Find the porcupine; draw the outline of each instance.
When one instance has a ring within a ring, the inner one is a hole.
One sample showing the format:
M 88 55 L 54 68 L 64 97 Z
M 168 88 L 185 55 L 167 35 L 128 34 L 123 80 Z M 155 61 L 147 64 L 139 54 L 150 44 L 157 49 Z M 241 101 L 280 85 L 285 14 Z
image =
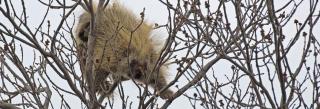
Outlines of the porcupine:
M 137 82 L 152 86 L 158 93 L 161 89 L 167 85 L 166 74 L 167 72 L 162 64 L 158 70 L 153 71 L 159 57 L 159 53 L 156 49 L 156 43 L 151 38 L 151 33 L 153 29 L 151 25 L 141 21 L 130 11 L 125 7 L 115 2 L 112 6 L 108 6 L 100 13 L 94 13 L 98 14 L 95 22 L 96 40 L 94 50 L 94 78 L 96 85 L 96 91 L 99 93 L 105 93 L 108 95 L 112 94 L 115 87 L 119 82 L 131 79 Z M 88 12 L 84 12 L 80 17 L 75 33 L 77 53 L 79 60 L 81 71 L 84 72 L 85 70 L 87 46 L 90 28 L 90 21 L 91 17 Z M 169 88 L 160 94 L 161 99 L 170 97 L 173 93 Z M 107 79 L 111 77 L 116 81 L 111 84 Z

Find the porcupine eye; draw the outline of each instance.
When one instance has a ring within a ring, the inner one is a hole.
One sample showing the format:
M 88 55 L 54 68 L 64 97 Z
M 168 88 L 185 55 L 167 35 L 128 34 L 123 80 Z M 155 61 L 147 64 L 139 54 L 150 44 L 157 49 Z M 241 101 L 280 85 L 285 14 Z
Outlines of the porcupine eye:
M 87 42 L 88 41 L 89 27 L 90 23 L 86 23 L 84 27 L 79 33 L 79 37 L 82 41 Z

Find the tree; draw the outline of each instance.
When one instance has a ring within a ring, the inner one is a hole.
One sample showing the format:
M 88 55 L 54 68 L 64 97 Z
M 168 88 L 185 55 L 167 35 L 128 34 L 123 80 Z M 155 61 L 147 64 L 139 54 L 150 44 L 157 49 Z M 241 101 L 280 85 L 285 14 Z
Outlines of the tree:
M 0 78 L 0 108 L 27 108 L 70 108 L 74 98 L 78 100 L 82 108 L 92 108 L 96 107 L 107 108 L 114 108 L 120 104 L 122 108 L 167 108 L 176 104 L 172 103 L 184 97 L 191 108 L 279 108 L 283 109 L 292 108 L 319 108 L 319 84 L 320 67 L 318 55 L 320 51 L 319 35 L 319 25 L 320 9 L 318 0 L 289 0 L 283 1 L 261 0 L 249 0 L 245 1 L 235 0 L 200 1 L 196 0 L 158 1 L 167 8 L 168 15 L 166 24 L 155 24 L 156 28 L 165 29 L 168 35 L 162 50 L 162 54 L 159 62 L 166 63 L 175 68 L 170 74 L 174 76 L 168 86 L 176 91 L 170 99 L 162 100 L 152 91 L 146 87 L 136 84 L 139 95 L 130 96 L 125 93 L 125 86 L 121 84 L 117 89 L 118 95 L 105 99 L 89 90 L 92 84 L 85 84 L 81 74 L 75 52 L 74 38 L 72 32 L 75 22 L 73 14 L 76 8 L 85 8 L 92 13 L 91 0 L 87 2 L 74 0 L 68 2 L 61 0 L 38 1 L 46 10 L 40 20 L 29 18 L 28 3 L 24 1 L 6 0 L 0 0 L 1 19 L 0 24 L 0 62 L 1 67 Z M 55 17 L 56 24 L 50 23 L 54 21 L 48 19 L 49 13 L 58 13 L 59 17 Z M 110 1 L 100 0 L 99 7 L 107 6 Z M 117 105 L 114 99 L 121 100 Z M 34 22 L 39 25 L 35 26 Z M 86 67 L 90 68 L 90 64 Z

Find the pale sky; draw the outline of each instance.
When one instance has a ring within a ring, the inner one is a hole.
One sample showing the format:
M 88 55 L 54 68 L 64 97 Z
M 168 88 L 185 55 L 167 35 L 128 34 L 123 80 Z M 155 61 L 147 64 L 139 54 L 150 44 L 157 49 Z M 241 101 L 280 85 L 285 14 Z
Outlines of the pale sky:
M 151 23 L 166 24 L 167 20 L 167 15 L 168 15 L 166 7 L 157 0 L 118 0 L 130 9 L 138 16 L 141 11 L 145 8 L 145 17 L 147 22 Z M 26 4 L 30 6 L 27 7 L 30 20 L 30 25 L 39 25 L 39 22 L 42 18 L 45 12 L 46 7 L 40 4 L 39 4 L 37 0 L 25 0 Z M 192 108 L 188 101 L 185 97 L 181 96 L 172 103 L 169 109 L 188 109 Z M 138 91 L 135 85 L 130 81 L 128 81 L 123 84 L 125 87 L 125 92 L 130 95 L 135 95 Z M 74 109 L 78 109 L 82 106 L 78 104 L 80 101 L 78 98 L 67 95 L 68 101 L 70 101 L 70 106 Z M 48 19 L 50 19 L 54 28 L 58 22 L 54 20 L 58 16 L 60 19 L 59 12 L 55 11 L 50 11 L 53 12 L 48 15 Z M 226 69 L 230 69 L 230 65 L 226 65 L 223 63 L 219 63 L 214 66 L 216 71 L 223 71 Z M 307 14 L 303 9 L 298 10 L 296 15 L 300 16 L 293 16 L 298 19 L 304 20 Z M 284 31 L 288 38 L 293 37 L 293 35 L 292 30 L 295 30 L 295 27 L 292 23 L 292 28 L 287 28 Z M 161 35 L 159 36 L 168 37 L 164 30 L 158 30 L 154 33 Z M 52 98 L 53 104 L 60 104 L 59 96 L 56 94 L 52 97 L 56 97 L 58 99 Z M 82 11 L 82 10 L 79 6 L 77 10 L 75 14 L 76 20 Z M 173 77 L 175 70 L 174 66 L 170 66 L 170 71 L 169 75 Z M 277 8 L 283 5 L 283 1 L 279 0 L 279 1 L 275 0 Z M 289 60 L 290 58 L 294 64 L 297 55 L 289 55 Z M 318 23 L 316 30 L 317 30 L 316 35 L 320 35 L 320 26 Z M 302 5 L 302 7 L 309 7 L 307 2 Z M 129 98 L 133 101 L 138 98 L 134 97 Z M 234 12 L 234 10 L 230 9 L 231 16 Z M 66 85 L 65 82 L 61 82 L 60 85 Z M 13 0 L 11 0 L 18 3 L 21 1 Z M 221 78 L 225 78 L 223 74 L 221 74 Z M 297 50 L 299 47 L 301 50 L 301 47 L 297 46 Z M 171 89 L 176 90 L 172 86 Z M 0 20 L 3 18 L 0 16 Z M 161 104 L 161 100 L 158 102 Z M 318 40 L 320 39 L 317 36 Z

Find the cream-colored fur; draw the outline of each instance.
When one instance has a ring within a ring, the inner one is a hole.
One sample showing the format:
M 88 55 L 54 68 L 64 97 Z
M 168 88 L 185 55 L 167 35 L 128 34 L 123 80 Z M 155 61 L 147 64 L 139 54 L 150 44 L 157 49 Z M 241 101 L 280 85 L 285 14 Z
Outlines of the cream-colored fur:
M 96 13 L 95 31 L 96 39 L 94 50 L 94 79 L 97 86 L 96 88 L 99 93 L 105 93 L 108 95 L 112 94 L 114 88 L 119 82 L 131 79 L 135 81 L 150 85 L 159 92 L 160 89 L 167 85 L 166 78 L 166 71 L 161 65 L 159 70 L 152 72 L 160 55 L 156 49 L 155 51 L 155 42 L 152 41 L 150 36 L 152 31 L 152 26 L 146 23 L 142 23 L 136 31 L 132 32 L 135 28 L 137 28 L 141 21 L 130 11 L 118 3 L 115 3 L 111 6 L 109 6 L 100 13 Z M 80 63 L 81 70 L 83 73 L 86 61 L 87 41 L 89 36 L 90 26 L 90 15 L 88 12 L 84 12 L 80 17 L 78 25 L 75 32 L 77 47 L 77 51 Z M 164 99 L 169 97 L 174 93 L 168 89 L 159 95 Z M 110 80 L 114 80 L 111 84 Z

